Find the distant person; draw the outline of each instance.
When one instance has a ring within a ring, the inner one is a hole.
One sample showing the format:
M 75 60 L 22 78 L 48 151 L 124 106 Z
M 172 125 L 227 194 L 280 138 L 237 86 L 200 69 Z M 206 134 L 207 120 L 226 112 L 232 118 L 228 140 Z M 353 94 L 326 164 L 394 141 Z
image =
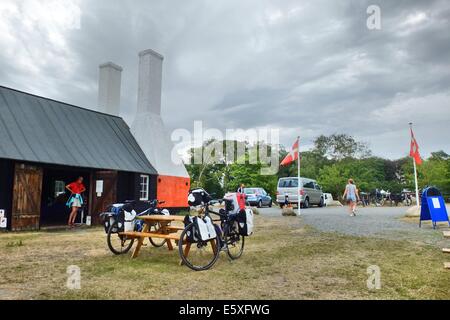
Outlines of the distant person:
M 239 188 L 237 190 L 237 197 L 240 209 L 245 209 L 245 207 L 247 204 L 246 198 L 247 198 L 245 194 L 245 184 L 241 183 Z
M 289 197 L 288 194 L 285 194 L 284 206 L 287 207 L 291 206 L 290 205 L 289 201 Z
M 357 201 L 359 201 L 360 197 L 359 196 L 359 192 L 355 184 L 353 179 L 349 179 L 347 184 L 345 190 L 343 197 L 346 201 L 349 207 L 349 212 L 351 217 L 356 215 L 356 211 Z
M 79 176 L 77 180 L 67 185 L 66 189 L 70 191 L 71 195 L 67 201 L 66 205 L 71 208 L 71 212 L 69 216 L 68 225 L 71 229 L 75 225 L 75 221 L 79 208 L 83 206 L 83 201 L 82 194 L 86 189 L 83 183 L 83 177 Z

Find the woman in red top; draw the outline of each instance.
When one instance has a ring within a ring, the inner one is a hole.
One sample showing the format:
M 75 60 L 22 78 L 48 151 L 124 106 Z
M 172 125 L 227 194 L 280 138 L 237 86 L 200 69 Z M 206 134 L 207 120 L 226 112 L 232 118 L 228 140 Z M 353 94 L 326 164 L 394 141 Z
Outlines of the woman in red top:
M 67 185 L 66 188 L 67 189 L 71 192 L 71 195 L 68 200 L 67 205 L 71 208 L 71 212 L 69 216 L 68 224 L 71 228 L 72 227 L 74 226 L 76 217 L 78 212 L 78 208 L 80 208 L 81 207 L 83 203 L 83 199 L 81 195 L 86 189 L 82 182 L 83 182 L 83 177 L 79 176 L 77 180 Z

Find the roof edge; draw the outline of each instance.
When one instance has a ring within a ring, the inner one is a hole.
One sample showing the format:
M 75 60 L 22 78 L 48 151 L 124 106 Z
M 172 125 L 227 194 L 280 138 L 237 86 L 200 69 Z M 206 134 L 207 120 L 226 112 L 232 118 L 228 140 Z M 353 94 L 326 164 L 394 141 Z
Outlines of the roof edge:
M 24 163 L 39 165 L 39 164 L 46 165 L 52 165 L 64 167 L 77 168 L 88 170 L 108 170 L 122 172 L 141 174 L 155 175 L 159 175 L 155 168 L 153 168 L 155 172 L 141 171 L 132 170 L 128 169 L 122 169 L 102 167 L 89 167 L 77 165 L 71 165 L 54 162 L 40 161 L 35 160 L 19 159 L 11 157 L 0 157 L 0 159 L 3 159 L 9 161 L 13 161 L 17 162 Z
M 121 119 L 125 121 L 121 116 L 109 114 L 92 109 L 78 106 L 73 104 L 58 100 L 42 96 L 24 91 L 9 87 L 1 85 L 0 84 L 0 88 L 1 88 L 9 90 L 28 95 L 34 97 L 47 100 L 50 101 L 63 104 L 72 107 L 87 111 L 93 112 L 99 114 L 105 115 L 107 116 Z

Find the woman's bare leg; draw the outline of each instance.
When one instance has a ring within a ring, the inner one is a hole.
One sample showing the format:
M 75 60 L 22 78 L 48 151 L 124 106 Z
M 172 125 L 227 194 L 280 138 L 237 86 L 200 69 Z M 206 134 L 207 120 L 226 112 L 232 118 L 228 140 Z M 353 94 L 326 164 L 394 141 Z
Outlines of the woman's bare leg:
M 72 207 L 72 210 L 69 217 L 69 225 L 73 225 L 75 222 L 75 221 L 77 214 L 78 208 L 76 207 Z
M 76 218 L 78 213 L 78 209 L 80 209 L 78 207 L 74 207 L 74 212 L 72 220 L 72 225 L 76 224 L 75 223 Z
M 73 208 L 72 206 L 71 211 L 69 215 L 68 221 L 68 225 L 71 226 L 71 224 L 73 213 Z

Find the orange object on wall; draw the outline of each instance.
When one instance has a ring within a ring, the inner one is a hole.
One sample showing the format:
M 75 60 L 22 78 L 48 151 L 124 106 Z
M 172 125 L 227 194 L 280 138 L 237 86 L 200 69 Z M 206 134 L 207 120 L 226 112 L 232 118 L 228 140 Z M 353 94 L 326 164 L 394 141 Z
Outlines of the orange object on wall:
M 159 175 L 157 178 L 157 199 L 166 202 L 160 206 L 162 207 L 175 208 L 185 208 L 189 207 L 187 200 L 188 194 L 190 187 L 190 178 L 188 177 L 167 176 L 163 175 Z

